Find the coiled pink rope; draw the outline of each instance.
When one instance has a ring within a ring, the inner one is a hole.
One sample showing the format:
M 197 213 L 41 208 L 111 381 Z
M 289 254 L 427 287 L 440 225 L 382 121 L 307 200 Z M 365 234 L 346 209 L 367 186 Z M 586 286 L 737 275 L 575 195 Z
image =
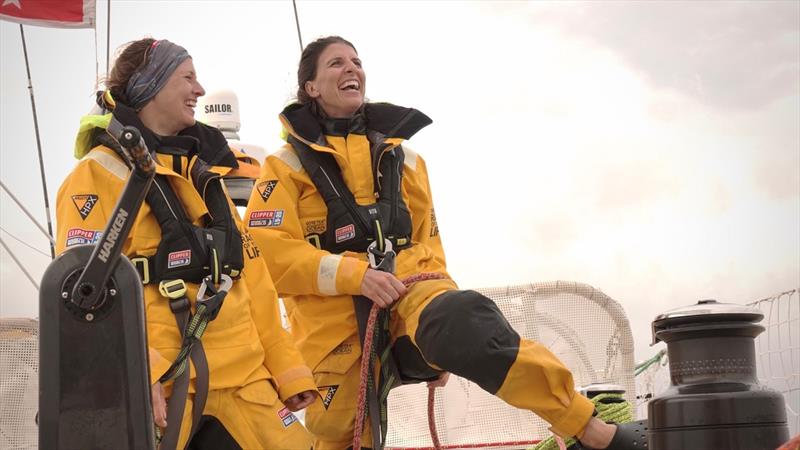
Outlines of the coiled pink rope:
M 361 446 L 360 443 L 363 432 L 366 403 L 366 393 L 370 366 L 369 361 L 372 350 L 375 326 L 380 307 L 373 303 L 366 325 L 366 330 L 362 352 L 360 368 L 360 381 L 352 447 L 355 450 L 360 450 Z M 436 430 L 433 412 L 433 388 L 429 390 L 428 407 L 428 416 L 429 428 L 434 446 L 437 450 L 441 448 Z M 422 281 L 449 278 L 445 275 L 440 273 L 420 273 L 401 280 L 404 285 L 408 287 L 417 282 Z M 373 411 L 372 415 L 379 412 Z

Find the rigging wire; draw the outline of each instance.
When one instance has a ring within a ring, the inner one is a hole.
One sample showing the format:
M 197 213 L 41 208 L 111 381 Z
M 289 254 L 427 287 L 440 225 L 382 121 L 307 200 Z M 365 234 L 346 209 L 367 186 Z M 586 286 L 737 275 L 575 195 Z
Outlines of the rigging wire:
M 108 0 L 107 5 L 107 17 L 106 50 L 106 78 L 109 74 L 110 56 L 110 39 L 111 17 L 111 0 Z
M 294 11 L 294 15 L 295 19 L 298 38 L 301 54 L 304 48 L 303 44 L 301 34 L 298 14 L 296 4 L 296 0 L 292 0 L 293 7 Z
M 96 71 L 95 82 L 97 83 L 99 79 L 99 62 L 98 47 L 97 34 L 97 30 L 96 23 L 93 29 L 94 42 L 95 50 L 95 73 Z
M 48 256 L 50 256 L 45 252 L 29 244 L 16 236 L 7 230 L 0 226 L 0 230 L 1 230 L 7 234 L 21 244 L 47 257 Z
M 28 87 L 30 95 L 38 153 L 40 172 L 41 177 L 44 201 L 48 230 L 47 234 L 50 239 L 50 248 L 51 258 L 54 259 L 55 255 L 52 226 L 47 188 L 43 161 L 40 136 L 33 88 L 31 78 L 29 62 L 25 38 L 23 25 L 19 24 L 23 50 L 28 80 Z M 3 186 L 6 190 L 8 193 L 8 189 Z
M 17 258 L 14 254 L 8 247 L 1 237 L 0 239 L 0 243 L 2 246 L 27 277 L 37 290 L 39 290 L 39 286 L 33 278 Z
M 0 188 L 2 188 L 37 227 L 50 241 L 51 251 L 54 255 L 54 244 L 55 242 L 51 234 L 48 233 L 39 223 L 17 198 L 0 179 Z

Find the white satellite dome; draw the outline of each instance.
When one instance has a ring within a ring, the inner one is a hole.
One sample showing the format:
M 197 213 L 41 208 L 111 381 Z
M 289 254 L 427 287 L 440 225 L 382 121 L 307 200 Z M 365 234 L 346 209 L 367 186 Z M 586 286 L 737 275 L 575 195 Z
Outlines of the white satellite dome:
M 237 136 L 229 136 L 229 132 L 235 133 L 239 131 L 241 124 L 238 97 L 232 90 L 225 89 L 212 92 L 198 99 L 198 120 L 206 124 L 217 128 L 229 137 L 237 138 Z

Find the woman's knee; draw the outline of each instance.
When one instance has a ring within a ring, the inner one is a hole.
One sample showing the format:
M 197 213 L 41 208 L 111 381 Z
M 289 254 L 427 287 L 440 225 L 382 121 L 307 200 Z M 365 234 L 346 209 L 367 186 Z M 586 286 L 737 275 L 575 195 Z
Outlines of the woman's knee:
M 415 338 L 418 346 L 427 360 L 446 370 L 474 381 L 489 392 L 497 392 L 518 352 L 520 338 L 504 317 L 495 303 L 478 292 L 453 290 L 437 296 L 422 310 Z

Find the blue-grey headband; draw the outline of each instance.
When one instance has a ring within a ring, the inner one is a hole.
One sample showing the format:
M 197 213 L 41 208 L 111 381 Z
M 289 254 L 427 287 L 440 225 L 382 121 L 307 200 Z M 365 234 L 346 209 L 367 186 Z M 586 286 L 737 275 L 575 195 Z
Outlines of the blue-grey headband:
M 135 72 L 129 80 L 125 89 L 125 95 L 131 108 L 138 110 L 143 106 L 161 90 L 178 66 L 190 57 L 187 51 L 182 47 L 167 40 L 159 40 L 154 42 L 149 50 L 146 64 Z

